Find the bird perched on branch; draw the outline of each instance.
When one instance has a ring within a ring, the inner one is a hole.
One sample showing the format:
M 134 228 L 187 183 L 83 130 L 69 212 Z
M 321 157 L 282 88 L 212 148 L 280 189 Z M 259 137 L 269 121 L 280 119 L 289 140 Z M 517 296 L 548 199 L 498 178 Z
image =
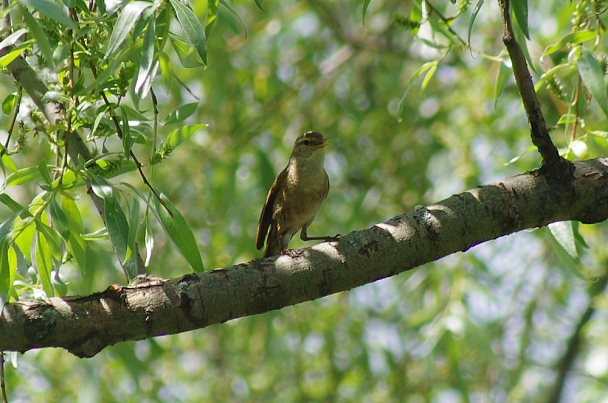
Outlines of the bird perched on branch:
M 290 239 L 301 229 L 300 238 L 305 241 L 312 240 L 333 241 L 338 237 L 311 237 L 307 236 L 307 230 L 318 212 L 329 191 L 329 179 L 324 167 L 324 147 L 327 141 L 322 134 L 314 131 L 308 131 L 297 138 L 286 168 L 277 176 L 270 189 L 259 219 L 256 241 L 256 249 L 262 249 L 266 239 L 266 247 L 263 257 L 267 257 L 276 255 L 287 249 Z

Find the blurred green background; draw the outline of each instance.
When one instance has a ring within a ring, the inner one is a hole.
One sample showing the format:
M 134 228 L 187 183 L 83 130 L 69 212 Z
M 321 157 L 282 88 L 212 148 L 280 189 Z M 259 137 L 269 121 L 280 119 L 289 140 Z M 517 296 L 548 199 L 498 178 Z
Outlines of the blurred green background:
M 415 38 L 404 22 L 421 3 L 389 0 L 371 0 L 363 26 L 361 1 L 266 1 L 262 12 L 252 0 L 230 3 L 242 21 L 222 6 L 208 41 L 209 68 L 186 69 L 173 59 L 175 77 L 168 88 L 159 81 L 155 87 L 161 118 L 184 103 L 199 102 L 198 110 L 187 122 L 209 125 L 176 150 L 167 161 L 154 168 L 153 184 L 174 202 L 194 232 L 207 270 L 248 261 L 262 255 L 254 246 L 258 216 L 275 175 L 284 167 L 296 136 L 307 130 L 321 131 L 329 140 L 326 162 L 332 189 L 308 235 L 347 234 L 467 189 L 538 167 L 541 158 L 530 148 L 529 128 L 512 78 L 495 99 L 500 68 L 507 65 L 497 4 L 485 2 L 471 31 L 471 51 L 454 36 L 451 42 L 429 23 L 421 25 Z M 356 401 L 377 402 L 544 401 L 555 388 L 563 388 L 564 401 L 598 401 L 608 398 L 608 345 L 605 337 L 608 302 L 603 292 L 574 276 L 554 249 L 554 243 L 546 228 L 504 237 L 406 273 L 330 297 L 196 331 L 109 347 L 92 359 L 78 359 L 60 349 L 33 350 L 15 358 L 18 366 L 6 365 L 6 383 L 11 402 L 176 401 Z M 571 32 L 574 17 L 594 14 L 594 3 L 572 3 L 547 0 L 529 5 L 531 41 L 527 44 L 538 73 L 568 57 L 562 53 L 539 62 L 543 49 Z M 86 272 L 66 266 L 61 273 L 71 295 L 85 295 L 125 281 L 108 242 L 92 245 Z M 588 245 L 575 267 L 590 278 L 606 277 L 606 224 L 578 227 Z M 177 277 L 191 270 L 158 227 L 149 272 L 162 277 Z M 584 137 L 585 153 L 572 153 L 572 135 L 562 126 L 551 133 L 555 142 L 571 158 L 605 155 L 604 144 Z M 446 17 L 465 9 L 451 28 L 465 42 L 474 4 L 438 2 L 432 4 Z M 568 107 L 543 87 L 538 89 L 548 124 L 554 126 Z M 42 137 L 28 140 L 23 164 L 52 156 Z M 93 232 L 103 225 L 85 194 L 77 202 L 84 215 L 86 231 Z M 580 113 L 597 128 L 606 126 L 595 106 L 582 98 Z M 424 63 L 438 61 L 437 70 L 422 90 L 425 73 L 410 83 L 410 79 Z M 584 340 L 570 363 L 562 360 L 573 333 Z M 14 198 L 25 203 L 40 190 L 35 187 L 8 191 Z M 137 174 L 115 178 L 143 189 Z M 0 82 L 3 97 L 15 89 L 7 76 Z M 594 51 L 601 55 L 605 40 L 601 36 Z M 564 76 L 565 92 L 577 78 Z M 564 381 L 557 376 L 564 364 L 569 372 Z M 307 245 L 295 238 L 289 246 L 295 248 Z M 581 318 L 588 309 L 592 314 L 582 323 Z M 194 12 L 200 12 L 202 4 L 193 3 Z

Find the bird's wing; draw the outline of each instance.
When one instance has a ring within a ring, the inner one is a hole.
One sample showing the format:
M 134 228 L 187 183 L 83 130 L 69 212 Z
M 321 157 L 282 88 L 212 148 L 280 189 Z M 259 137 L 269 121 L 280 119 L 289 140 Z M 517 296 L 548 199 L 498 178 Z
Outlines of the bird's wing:
M 274 181 L 268 193 L 265 204 L 261 212 L 258 224 L 256 240 L 256 248 L 259 250 L 263 248 L 268 229 L 271 223 L 274 210 L 274 205 L 279 189 L 278 183 L 283 183 L 287 174 L 287 170 L 285 168 Z

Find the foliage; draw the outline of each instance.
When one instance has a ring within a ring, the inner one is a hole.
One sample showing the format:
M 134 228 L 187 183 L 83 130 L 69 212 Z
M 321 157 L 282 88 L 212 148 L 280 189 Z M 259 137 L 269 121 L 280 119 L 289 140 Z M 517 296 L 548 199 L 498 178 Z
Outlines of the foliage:
M 489 2 L 398 2 L 389 0 L 325 2 L 180 2 L 63 2 L 23 0 L 11 8 L 14 25 L 0 44 L 2 68 L 24 52 L 52 90 L 44 96 L 64 105 L 62 121 L 50 125 L 22 91 L 7 79 L 2 87 L 3 127 L 14 126 L 2 149 L 3 184 L 0 214 L 0 295 L 9 300 L 49 295 L 85 294 L 125 280 L 115 259 L 126 264 L 143 248 L 150 273 L 170 277 L 195 269 L 220 267 L 259 256 L 253 246 L 258 214 L 275 173 L 282 168 L 295 137 L 304 130 L 317 129 L 331 138 L 327 164 L 332 189 L 310 233 L 350 232 L 474 186 L 536 167 L 540 160 L 530 147 L 528 129 L 501 36 L 498 10 Z M 113 346 L 92 360 L 78 361 L 61 351 L 35 351 L 17 359 L 19 368 L 7 367 L 8 393 L 18 400 L 126 400 L 225 400 L 420 400 L 537 400 L 562 387 L 558 376 L 564 365 L 569 372 L 566 395 L 576 400 L 605 398 L 607 345 L 603 339 L 606 296 L 585 279 L 606 277 L 605 227 L 565 224 L 501 239 L 400 276 L 325 299 L 183 335 Z M 605 87 L 605 19 L 601 3 L 582 0 L 567 4 L 551 0 L 540 5 L 514 1 L 514 12 L 546 119 L 562 155 L 572 160 L 606 155 L 608 103 Z M 66 152 L 71 131 L 80 134 L 92 155 L 75 161 Z M 572 363 L 563 359 L 572 335 L 586 339 Z M 104 202 L 103 222 L 86 192 L 87 183 Z M 593 314 L 578 335 L 580 321 L 590 308 Z M 84 373 L 84 384 L 65 381 Z
M 8 219 L 12 224 L 2 239 L 9 257 L 0 271 L 2 299 L 16 299 L 31 286 L 21 275 L 25 266 L 35 267 L 35 283 L 41 284 L 45 295 L 63 294 L 67 289 L 59 274 L 60 267 L 71 264 L 82 271 L 89 269 L 90 240 L 109 239 L 129 279 L 137 275 L 138 243 L 146 233 L 146 245 L 151 246 L 150 212 L 157 215 L 167 234 L 194 269 L 200 271 L 203 266 L 194 238 L 181 214 L 152 188 L 145 194 L 128 185 L 113 184 L 107 180 L 137 169 L 147 183 L 142 168 L 159 163 L 168 157 L 177 146 L 203 126 L 187 125 L 175 129 L 159 144 L 159 131 L 180 124 L 193 113 L 197 104 L 182 105 L 160 121 L 151 87 L 163 59 L 169 58 L 165 50 L 170 43 L 189 66 L 204 67 L 207 59 L 205 32 L 192 9 L 179 1 L 164 3 L 140 1 L 113 4 L 74 2 L 67 10 L 52 1 L 45 0 L 35 3 L 27 1 L 21 6 L 13 8 L 13 20 L 22 15 L 23 23 L 12 26 L 15 32 L 2 41 L 11 47 L 26 31 L 34 38 L 17 47 L 20 52 L 27 51 L 42 65 L 46 65 L 57 78 L 42 100 L 60 102 L 64 109 L 60 123 L 51 126 L 33 123 L 45 121 L 38 111 L 29 111 L 31 124 L 22 123 L 19 128 L 20 139 L 41 134 L 54 155 L 54 164 L 48 163 L 44 157 L 36 166 L 19 167 L 14 160 L 20 149 L 10 149 L 10 141 L 2 150 L 7 188 L 35 183 L 42 189 L 28 204 L 20 204 L 4 191 L 2 202 L 13 211 Z M 79 207 L 76 201 L 87 187 L 102 200 L 101 212 L 106 229 L 101 232 L 85 233 Z M 75 141 L 74 135 L 84 137 L 91 151 L 78 155 L 78 160 L 68 164 L 70 141 Z M 3 101 L 3 110 L 17 116 L 24 99 L 12 92 Z M 217 4 L 202 11 L 211 27 L 217 12 Z M 12 50 L 0 58 L 0 64 L 6 65 L 15 54 Z M 166 67 L 160 70 L 166 82 L 172 79 L 172 70 Z M 149 154 L 148 163 L 141 163 L 135 153 Z M 175 19 L 181 29 L 175 33 L 168 29 Z M 146 208 L 140 215 L 142 201 Z

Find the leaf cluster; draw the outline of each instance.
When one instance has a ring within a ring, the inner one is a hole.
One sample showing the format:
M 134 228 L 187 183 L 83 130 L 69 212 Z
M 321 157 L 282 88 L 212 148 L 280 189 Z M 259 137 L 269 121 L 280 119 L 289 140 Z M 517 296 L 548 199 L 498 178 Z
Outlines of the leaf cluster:
M 29 98 L 22 96 L 20 87 L 5 97 L 2 104 L 4 113 L 19 120 L 19 126 L 12 129 L 6 142 L 1 148 L 1 166 L 6 178 L 2 187 L 1 203 L 10 210 L 4 212 L 0 243 L 4 252 L 0 267 L 0 299 L 12 300 L 33 287 L 44 295 L 64 295 L 67 289 L 59 273 L 62 267 L 76 267 L 83 273 L 95 266 L 89 257 L 92 243 L 105 239 L 109 240 L 127 277 L 132 279 L 139 271 L 139 243 L 145 242 L 148 260 L 153 250 L 154 228 L 150 218 L 155 216 L 177 248 L 196 271 L 204 268 L 192 233 L 184 219 L 170 201 L 155 190 L 145 175 L 153 175 L 152 167 L 164 161 L 180 145 L 206 126 L 186 123 L 199 104 L 194 101 L 178 107 L 161 119 L 152 85 L 158 73 L 167 88 L 172 88 L 176 82 L 172 59 L 175 54 L 185 68 L 205 68 L 207 61 L 207 38 L 217 16 L 219 1 L 195 4 L 196 9 L 179 0 L 166 2 L 142 1 L 110 3 L 99 1 L 66 1 L 62 4 L 51 0 L 32 1 L 24 0 L 4 11 L 15 22 L 0 43 L 0 66 L 6 68 L 23 55 L 41 71 L 47 69 L 46 92 L 37 99 L 35 94 L 28 94 L 38 106 L 43 103 L 57 105 L 58 116 L 45 116 L 37 109 L 26 109 L 26 118 L 20 114 Z M 99 198 L 98 208 L 103 222 L 101 229 L 87 229 L 83 221 L 80 201 L 87 192 Z M 42 146 L 39 163 L 29 166 L 23 155 L 23 144 L 38 135 Z M 148 188 L 146 193 L 116 179 L 136 170 Z M 36 188 L 40 190 L 29 200 L 14 196 Z M 147 154 L 147 163 L 141 160 Z

